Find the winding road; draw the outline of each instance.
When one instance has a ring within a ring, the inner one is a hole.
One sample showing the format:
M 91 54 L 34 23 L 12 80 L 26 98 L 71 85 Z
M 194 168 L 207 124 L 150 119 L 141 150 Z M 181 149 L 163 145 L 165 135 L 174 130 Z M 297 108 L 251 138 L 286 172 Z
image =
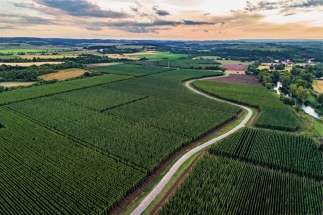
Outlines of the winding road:
M 187 88 L 196 93 L 204 96 L 211 99 L 220 101 L 228 103 L 233 105 L 238 106 L 248 111 L 248 113 L 244 120 L 237 126 L 231 130 L 224 134 L 196 147 L 185 154 L 173 165 L 169 171 L 163 178 L 156 186 L 145 198 L 140 204 L 131 214 L 132 215 L 140 215 L 149 205 L 163 189 L 170 180 L 174 175 L 183 163 L 193 155 L 203 149 L 213 144 L 235 132 L 241 128 L 245 126 L 245 125 L 249 120 L 252 116 L 252 110 L 249 108 L 245 106 L 222 100 L 211 96 L 197 90 L 190 86 L 191 83 L 198 79 L 192 80 L 186 82 L 185 85 Z M 210 79 L 212 78 L 202 78 L 204 79 L 199 79 L 201 80 Z

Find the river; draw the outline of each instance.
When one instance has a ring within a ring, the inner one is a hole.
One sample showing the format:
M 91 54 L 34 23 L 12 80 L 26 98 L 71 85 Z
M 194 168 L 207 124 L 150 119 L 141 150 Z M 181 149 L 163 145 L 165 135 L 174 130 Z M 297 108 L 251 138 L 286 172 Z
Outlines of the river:
M 292 95 L 292 98 L 295 102 L 295 104 L 300 105 L 302 110 L 304 110 L 304 112 L 318 119 L 322 118 L 323 116 L 323 115 L 316 112 L 315 113 L 315 109 L 314 109 L 310 106 L 305 104 L 297 98 L 293 96 Z M 279 95 L 281 92 L 280 87 L 282 87 L 282 86 L 281 82 L 277 82 L 277 84 L 275 88 L 274 89 Z M 286 96 L 288 96 L 287 94 Z

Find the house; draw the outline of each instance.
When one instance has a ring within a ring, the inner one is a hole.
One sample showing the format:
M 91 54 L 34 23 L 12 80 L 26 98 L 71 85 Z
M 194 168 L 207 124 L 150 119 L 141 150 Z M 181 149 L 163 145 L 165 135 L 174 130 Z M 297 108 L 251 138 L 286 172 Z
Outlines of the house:
M 289 60 L 285 60 L 281 62 L 283 63 L 282 64 L 289 66 L 293 66 L 295 63 Z
M 275 63 L 279 63 L 279 60 L 275 60 Z

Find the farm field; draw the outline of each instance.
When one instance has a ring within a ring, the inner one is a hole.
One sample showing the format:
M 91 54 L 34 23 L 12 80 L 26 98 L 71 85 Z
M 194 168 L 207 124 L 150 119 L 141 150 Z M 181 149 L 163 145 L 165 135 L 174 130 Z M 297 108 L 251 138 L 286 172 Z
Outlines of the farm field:
M 323 80 L 314 80 L 313 83 L 313 88 L 316 92 L 321 93 L 323 93 Z
M 76 68 L 72 68 L 70 69 L 60 70 L 60 71 L 53 73 L 42 75 L 37 78 L 39 78 L 47 81 L 56 79 L 57 80 L 62 81 L 60 80 L 65 80 L 71 78 L 73 78 L 81 76 L 86 72 L 88 72 L 87 70 Z
M 114 74 L 130 76 L 136 76 L 136 77 L 148 75 L 156 73 L 164 72 L 167 71 L 172 70 L 174 69 L 166 68 L 154 67 L 137 65 L 127 64 L 120 64 L 116 65 L 104 66 L 93 68 L 94 70 L 103 73 L 110 74 Z
M 28 100 L 41 97 L 57 94 L 87 87 L 94 86 L 111 82 L 118 81 L 130 78 L 129 76 L 113 75 L 108 74 L 108 75 L 99 76 L 88 78 L 69 81 L 64 82 L 39 86 L 32 87 L 28 88 L 15 90 L 1 93 L 0 100 L 0 105 L 2 105 L 20 101 Z
M 257 68 L 257 69 L 261 70 L 268 69 L 269 71 L 270 67 L 271 66 L 266 65 L 262 65 Z
M 217 82 L 227 83 L 234 84 L 241 84 L 253 86 L 260 86 L 259 82 L 256 77 L 256 76 L 241 75 L 237 74 L 229 74 L 228 76 L 224 77 L 219 77 L 212 79 L 208 79 L 208 81 Z
M 153 66 L 168 67 L 186 69 L 204 69 L 207 67 L 213 66 L 217 66 L 220 64 L 217 62 L 212 60 L 200 59 L 179 59 L 175 60 L 170 60 L 150 61 L 146 61 L 134 62 L 135 64 L 142 65 Z M 217 69 L 220 70 L 221 68 Z
M 106 66 L 116 65 L 120 63 L 98 63 L 96 64 L 87 64 L 88 67 L 91 68 L 99 67 Z
M 1 202 L 0 207 L 1 214 L 16 214 L 20 213 L 33 214 L 75 214 L 99 214 L 110 210 L 124 197 L 126 193 L 136 188 L 145 175 L 145 173 L 127 166 L 96 151 L 92 150 L 54 132 L 47 129 L 29 120 L 3 108 L 0 108 L 0 120 L 4 128 L 0 130 L 0 152 L 1 160 L 0 167 L 1 171 L 0 178 L 0 185 L 1 189 L 0 198 Z
M 260 165 L 278 170 L 291 172 L 301 176 L 308 176 L 317 180 L 321 180 L 323 176 L 322 167 L 323 169 L 323 154 L 317 147 L 316 142 L 310 138 L 306 136 L 259 129 L 244 128 L 226 138 L 209 149 L 209 152 L 213 154 L 232 158 L 250 162 L 256 165 Z
M 0 62 L 0 65 L 4 64 L 10 66 L 24 66 L 26 67 L 34 65 L 38 66 L 46 64 L 61 64 L 64 62 L 36 62 L 20 63 L 12 63 Z
M 223 65 L 249 65 L 253 63 L 251 62 L 244 62 L 233 60 L 215 60 L 218 62 L 222 64 Z
M 25 47 L 27 48 L 11 49 L 0 49 L 0 53 L 3 54 L 12 54 L 17 55 L 19 53 L 31 54 L 42 53 L 50 53 L 59 50 L 61 50 L 61 48 L 33 48 Z
M 255 124 L 257 127 L 268 128 L 286 131 L 295 131 L 298 127 L 298 120 L 296 116 L 293 111 L 280 102 L 278 98 L 270 91 L 263 87 L 252 86 L 232 84 L 216 82 L 206 81 L 196 81 L 192 84 L 196 87 L 212 95 L 235 102 L 239 103 L 253 107 L 258 107 L 261 109 L 261 113 Z
M 322 183 L 309 178 L 297 176 L 289 173 L 281 172 L 226 158 L 208 155 L 206 155 L 194 166 L 192 170 L 172 196 L 159 211 L 158 215 L 192 214 L 238 214 L 242 212 L 246 214 L 319 214 L 323 211 L 322 200 L 323 196 L 322 189 Z
M 231 64 L 230 64 L 222 64 L 222 67 L 228 70 L 244 71 L 248 68 L 248 65 Z
M 108 56 L 110 58 L 119 59 L 123 59 L 136 60 L 140 60 L 140 57 L 136 57 L 135 55 L 131 55 L 127 54 L 123 55 L 117 54 L 106 54 L 106 56 Z
M 131 56 L 140 58 L 144 58 L 144 57 L 150 60 L 163 60 L 165 58 L 172 60 L 177 59 L 181 57 L 186 57 L 189 55 L 185 54 L 173 54 L 169 52 L 138 52 L 140 53 L 128 54 L 127 55 L 127 56 Z
M 15 87 L 22 86 L 29 86 L 34 84 L 37 82 L 0 82 L 0 86 L 3 86 L 5 88 Z

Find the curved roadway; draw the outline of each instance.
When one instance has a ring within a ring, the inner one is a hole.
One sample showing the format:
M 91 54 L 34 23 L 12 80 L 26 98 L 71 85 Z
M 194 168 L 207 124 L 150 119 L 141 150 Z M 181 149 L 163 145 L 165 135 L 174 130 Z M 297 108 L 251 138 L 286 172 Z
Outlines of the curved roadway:
M 211 99 L 220 101 L 235 105 L 240 107 L 243 108 L 248 111 L 248 114 L 242 122 L 237 126 L 231 130 L 224 134 L 196 147 L 185 154 L 173 165 L 169 171 L 157 185 L 145 198 L 140 204 L 131 214 L 132 215 L 140 215 L 149 205 L 163 189 L 179 168 L 183 163 L 193 155 L 199 151 L 213 144 L 235 132 L 241 128 L 244 127 L 247 122 L 248 122 L 252 115 L 252 110 L 246 106 L 240 105 L 230 102 L 215 98 L 197 90 L 190 86 L 190 84 L 196 80 L 191 80 L 185 83 L 186 87 L 198 94 L 202 95 Z M 209 78 L 203 78 L 206 79 L 211 79 Z

